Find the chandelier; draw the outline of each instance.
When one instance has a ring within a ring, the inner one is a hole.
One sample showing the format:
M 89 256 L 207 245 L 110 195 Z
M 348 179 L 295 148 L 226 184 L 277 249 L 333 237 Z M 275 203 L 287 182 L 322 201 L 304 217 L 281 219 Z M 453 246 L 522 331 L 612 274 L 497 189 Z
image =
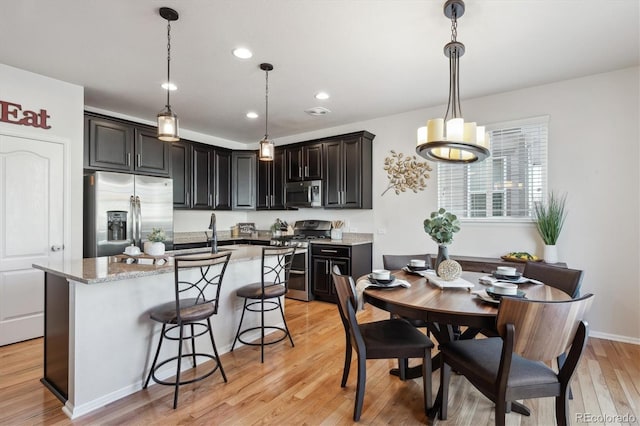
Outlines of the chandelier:
M 170 91 L 171 83 L 170 76 L 171 40 L 170 35 L 171 25 L 171 21 L 176 21 L 179 17 L 178 13 L 173 9 L 166 7 L 159 8 L 159 13 L 161 17 L 167 20 L 167 101 L 164 110 L 157 115 L 157 135 L 158 139 L 168 142 L 174 142 L 179 140 L 178 131 L 178 116 L 172 112 L 170 104 Z
M 463 0 L 447 0 L 444 6 L 444 15 L 451 20 L 451 41 L 444 46 L 444 53 L 449 59 L 449 95 L 447 108 L 444 118 L 429 119 L 426 127 L 419 128 L 418 132 L 416 152 L 421 156 L 429 160 L 454 163 L 471 163 L 484 160 L 490 155 L 489 146 L 489 135 L 485 131 L 484 126 L 477 126 L 475 122 L 465 123 L 461 112 L 459 93 L 459 58 L 465 53 L 465 45 L 457 41 L 457 19 L 464 14 L 465 6 Z
M 274 158 L 274 144 L 272 140 L 269 140 L 268 129 L 268 73 L 273 70 L 273 65 L 268 63 L 263 63 L 259 65 L 261 70 L 265 71 L 265 79 L 266 83 L 265 96 L 265 133 L 264 138 L 260 141 L 259 152 L 259 160 L 264 161 L 272 161 Z

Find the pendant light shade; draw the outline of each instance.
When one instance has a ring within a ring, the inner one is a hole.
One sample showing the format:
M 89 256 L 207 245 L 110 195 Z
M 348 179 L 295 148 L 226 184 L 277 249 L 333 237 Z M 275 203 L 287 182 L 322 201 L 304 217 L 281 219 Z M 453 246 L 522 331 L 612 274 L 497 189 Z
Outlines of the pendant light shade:
M 171 21 L 176 21 L 179 17 L 178 13 L 174 10 L 163 6 L 159 11 L 160 16 L 167 21 L 167 99 L 165 107 L 157 116 L 157 135 L 158 139 L 168 142 L 174 142 L 179 140 L 178 129 L 178 118 L 176 114 L 172 112 L 170 104 L 170 71 L 171 49 L 171 39 L 170 35 L 171 25 Z
M 274 157 L 274 144 L 272 140 L 269 140 L 268 129 L 268 73 L 273 70 L 273 65 L 268 63 L 263 63 L 259 65 L 261 70 L 265 71 L 265 80 L 266 84 L 265 95 L 265 133 L 264 138 L 260 141 L 259 152 L 259 161 L 273 161 Z
M 451 41 L 444 46 L 444 53 L 449 59 L 449 95 L 447 109 L 445 117 L 428 120 L 427 126 L 418 128 L 416 153 L 429 160 L 455 163 L 471 163 L 484 160 L 490 155 L 489 146 L 489 137 L 483 126 L 477 126 L 475 122 L 466 123 L 462 117 L 459 96 L 459 59 L 465 52 L 464 44 L 457 41 L 457 19 L 464 14 L 465 6 L 463 0 L 448 0 L 444 6 L 444 15 L 451 19 L 452 25 L 451 29 L 452 33 Z

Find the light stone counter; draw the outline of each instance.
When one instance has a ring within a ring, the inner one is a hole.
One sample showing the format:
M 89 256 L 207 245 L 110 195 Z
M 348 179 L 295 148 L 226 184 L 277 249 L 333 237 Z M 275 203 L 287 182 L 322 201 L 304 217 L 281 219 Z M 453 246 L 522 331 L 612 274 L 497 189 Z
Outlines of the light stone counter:
M 34 264 L 33 267 L 68 279 L 87 284 L 92 284 L 168 273 L 173 272 L 173 257 L 169 257 L 168 262 L 163 265 L 136 264 L 129 264 L 119 261 L 114 257 L 101 257 L 97 258 L 81 259 L 64 262 L 50 262 L 46 264 Z M 220 253 L 231 251 L 230 263 L 261 259 L 262 251 L 262 246 L 240 245 L 232 245 L 218 248 Z M 207 253 L 210 249 L 190 249 L 168 252 L 169 256 L 199 253 Z
M 352 246 L 356 245 L 365 244 L 373 244 L 373 234 L 367 233 L 343 233 L 343 237 L 341 240 L 325 239 L 315 239 L 310 241 L 311 244 L 316 244 L 321 245 L 323 244 Z

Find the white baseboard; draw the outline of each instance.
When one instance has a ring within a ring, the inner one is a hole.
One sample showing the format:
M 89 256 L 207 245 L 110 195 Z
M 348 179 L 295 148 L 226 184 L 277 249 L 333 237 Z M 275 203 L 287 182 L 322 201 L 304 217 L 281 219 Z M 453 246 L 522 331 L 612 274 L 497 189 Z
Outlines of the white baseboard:
M 635 338 L 627 336 L 617 335 L 613 334 L 594 331 L 590 331 L 589 336 L 590 337 L 598 338 L 615 341 L 633 344 L 640 345 L 640 338 Z

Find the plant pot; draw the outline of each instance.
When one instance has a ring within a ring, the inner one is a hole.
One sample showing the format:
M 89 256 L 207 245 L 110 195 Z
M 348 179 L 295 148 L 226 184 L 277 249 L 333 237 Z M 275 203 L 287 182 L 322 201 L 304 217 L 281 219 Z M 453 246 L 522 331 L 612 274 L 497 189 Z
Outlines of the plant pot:
M 148 241 L 144 243 L 144 253 L 153 256 L 160 256 L 164 255 L 165 251 L 165 244 L 162 242 L 152 242 Z
M 546 263 L 558 263 L 558 259 L 557 246 L 555 245 L 545 245 L 544 248 L 543 258 Z
M 449 258 L 448 251 L 448 247 L 445 245 L 438 245 L 438 252 L 437 257 L 435 261 L 434 268 L 437 272 L 439 264 L 444 260 L 450 259 Z

